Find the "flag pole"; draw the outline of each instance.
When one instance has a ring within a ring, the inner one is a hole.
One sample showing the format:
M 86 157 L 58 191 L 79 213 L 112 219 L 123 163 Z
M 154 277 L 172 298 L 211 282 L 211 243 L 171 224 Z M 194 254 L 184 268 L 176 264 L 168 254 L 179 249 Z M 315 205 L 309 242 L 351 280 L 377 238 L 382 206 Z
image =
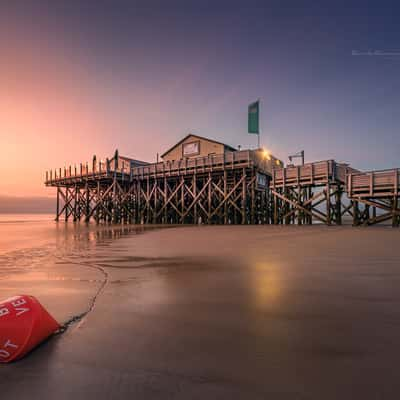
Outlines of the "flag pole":
M 260 147 L 260 130 L 261 132 L 260 125 L 260 115 L 261 101 L 259 97 L 257 100 L 259 104 L 258 105 L 258 125 L 259 123 L 258 130 L 258 150 Z

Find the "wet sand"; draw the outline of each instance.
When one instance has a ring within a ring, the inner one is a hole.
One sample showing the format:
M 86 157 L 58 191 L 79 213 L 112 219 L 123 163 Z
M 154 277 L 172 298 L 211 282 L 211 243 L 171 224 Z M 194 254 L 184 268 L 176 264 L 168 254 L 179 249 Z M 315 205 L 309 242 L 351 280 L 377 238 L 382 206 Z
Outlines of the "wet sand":
M 183 227 L 145 230 L 141 227 L 86 227 L 60 224 L 49 229 L 45 242 L 32 249 L 20 248 L 0 254 L 0 298 L 23 292 L 36 295 L 61 323 L 85 311 L 95 298 L 95 307 L 84 319 L 70 327 L 65 334 L 52 338 L 22 361 L 0 367 L 0 392 L 3 399 L 206 399 L 361 399 L 397 398 L 400 392 L 398 372 L 400 325 L 400 260 L 398 251 L 400 231 L 389 228 L 240 226 Z

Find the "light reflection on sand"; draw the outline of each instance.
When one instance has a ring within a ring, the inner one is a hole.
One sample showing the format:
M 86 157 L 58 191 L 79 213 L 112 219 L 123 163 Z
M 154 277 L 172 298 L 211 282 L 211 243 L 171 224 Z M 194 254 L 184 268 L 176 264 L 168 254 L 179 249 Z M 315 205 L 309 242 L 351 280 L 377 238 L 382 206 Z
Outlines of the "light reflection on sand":
M 274 263 L 266 261 L 259 261 L 254 263 L 254 268 L 249 269 L 252 282 L 254 298 L 256 305 L 260 307 L 269 306 L 278 301 L 282 293 L 283 289 L 281 279 L 281 273 L 280 266 L 276 262 Z

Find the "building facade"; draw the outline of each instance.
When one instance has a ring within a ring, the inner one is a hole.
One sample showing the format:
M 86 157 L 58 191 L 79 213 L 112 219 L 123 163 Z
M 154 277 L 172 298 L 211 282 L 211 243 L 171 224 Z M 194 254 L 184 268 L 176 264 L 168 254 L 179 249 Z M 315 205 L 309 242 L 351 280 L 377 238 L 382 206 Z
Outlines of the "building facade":
M 226 144 L 210 139 L 193 134 L 189 134 L 161 155 L 162 161 L 168 161 L 179 160 L 187 158 L 205 157 L 207 156 L 223 154 L 227 152 L 234 152 L 236 149 Z

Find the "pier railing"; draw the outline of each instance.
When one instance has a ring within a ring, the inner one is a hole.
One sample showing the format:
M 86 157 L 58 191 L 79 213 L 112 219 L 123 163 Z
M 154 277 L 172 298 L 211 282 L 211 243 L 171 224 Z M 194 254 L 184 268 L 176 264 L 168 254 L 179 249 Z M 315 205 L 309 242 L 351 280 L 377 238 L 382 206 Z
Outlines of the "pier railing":
M 185 174 L 207 172 L 229 168 L 233 169 L 243 167 L 256 166 L 265 173 L 272 174 L 274 160 L 265 158 L 260 152 L 247 150 L 242 151 L 228 152 L 224 154 L 217 154 L 204 157 L 189 158 L 177 160 L 161 162 L 132 168 L 132 178 L 141 178 L 149 176 L 157 176 L 164 175 L 168 176 L 180 174 Z
M 274 167 L 276 160 L 266 158 L 260 151 L 242 150 L 243 151 L 228 152 L 224 154 L 213 154 L 208 156 L 161 162 L 138 166 L 125 161 L 117 160 L 101 161 L 93 163 L 87 163 L 46 171 L 46 184 L 50 185 L 58 183 L 62 181 L 70 181 L 74 179 L 101 178 L 110 177 L 116 174 L 127 179 L 138 179 L 153 176 L 158 176 L 163 175 L 168 176 L 185 174 L 207 172 L 229 168 L 235 168 L 256 166 L 265 173 L 271 175 Z
M 334 173 L 336 163 L 332 160 L 328 160 L 326 161 L 322 161 L 305 164 L 301 166 L 290 166 L 283 168 L 274 168 L 272 175 L 272 185 L 274 188 L 294 186 L 310 185 L 323 184 L 327 183 Z
M 106 175 L 110 173 L 113 169 L 111 163 L 107 164 L 106 162 L 100 161 L 94 165 L 94 163 L 88 164 L 90 163 L 80 164 L 62 168 L 54 169 L 46 171 L 46 184 L 72 178 L 83 177 L 88 177 L 96 175 Z
M 333 160 L 327 160 L 323 161 L 319 161 L 297 166 L 288 166 L 284 168 L 275 168 L 272 172 L 272 184 L 274 188 L 285 187 L 310 186 L 324 185 L 331 182 L 345 184 L 348 173 L 358 173 L 359 171 L 344 163 L 339 163 Z
M 400 194 L 399 188 L 400 184 L 400 169 L 390 169 L 384 170 L 366 172 L 350 173 L 347 177 L 346 187 L 349 197 L 379 197 L 394 196 L 398 197 Z

